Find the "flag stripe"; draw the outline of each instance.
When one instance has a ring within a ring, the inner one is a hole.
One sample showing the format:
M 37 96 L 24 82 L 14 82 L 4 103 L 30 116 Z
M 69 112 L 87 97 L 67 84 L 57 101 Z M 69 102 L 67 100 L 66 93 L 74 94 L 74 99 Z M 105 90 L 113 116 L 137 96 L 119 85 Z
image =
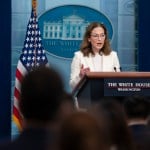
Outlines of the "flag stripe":
M 27 72 L 26 68 L 24 66 L 20 60 L 19 59 L 17 69 L 22 73 L 20 74 L 25 75 Z
M 19 102 L 18 104 L 18 98 L 17 100 L 15 96 L 14 99 L 14 105 L 13 105 L 16 109 L 20 109 L 18 107 Z
M 14 107 L 13 110 L 14 115 L 19 121 L 20 119 L 20 111 L 19 113 L 18 108 Z
M 15 87 L 20 93 L 21 82 L 17 79 L 19 78 L 16 78 L 15 83 Z M 14 94 L 14 96 L 15 96 L 15 95 Z
M 15 86 L 14 94 L 14 98 L 15 96 L 16 100 L 19 100 L 20 96 L 20 92 Z
M 16 78 L 21 82 L 22 81 L 22 77 L 23 77 L 20 71 L 17 69 L 16 72 Z

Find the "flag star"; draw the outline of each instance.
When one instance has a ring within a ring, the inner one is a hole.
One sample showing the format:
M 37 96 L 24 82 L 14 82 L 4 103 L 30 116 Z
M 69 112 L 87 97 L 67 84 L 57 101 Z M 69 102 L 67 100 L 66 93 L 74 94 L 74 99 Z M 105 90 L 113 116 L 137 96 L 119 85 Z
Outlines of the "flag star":
M 31 59 L 31 57 L 29 55 L 27 59 L 28 59 L 29 62 Z
M 32 48 L 33 46 L 33 44 L 30 44 L 29 47 Z
M 35 17 L 33 17 L 33 22 L 36 21 Z
M 34 55 L 32 58 L 33 62 L 35 59 Z
M 32 28 L 35 29 L 35 25 L 33 24 L 32 23 Z
M 23 50 L 25 51 L 22 53 L 27 54 L 27 50 Z
M 39 49 L 41 47 L 41 43 L 39 43 L 38 45 Z
M 25 47 L 26 48 L 28 48 L 28 44 L 26 42 Z
M 28 26 L 29 30 L 31 28 L 31 24 L 29 24 Z
M 27 53 L 32 54 L 32 50 L 28 50 L 30 51 Z
M 40 59 L 39 55 L 37 58 L 38 62 Z
M 32 35 L 34 35 L 34 31 L 32 31 Z
M 38 54 L 41 54 L 41 50 L 38 50 Z
M 30 63 L 27 63 L 26 66 L 29 67 L 30 65 Z
M 44 61 L 45 60 L 45 56 L 42 56 L 42 60 Z
M 26 39 L 27 43 L 29 41 L 29 37 L 27 37 Z
M 30 40 L 32 42 L 34 40 L 32 36 Z
M 33 63 L 32 61 L 31 66 L 34 67 L 34 62 Z
M 29 36 L 31 34 L 29 30 L 27 33 Z
M 40 66 L 40 64 L 38 63 L 36 63 L 36 66 Z
M 22 60 L 25 61 L 26 59 L 25 55 L 24 57 L 23 55 Z

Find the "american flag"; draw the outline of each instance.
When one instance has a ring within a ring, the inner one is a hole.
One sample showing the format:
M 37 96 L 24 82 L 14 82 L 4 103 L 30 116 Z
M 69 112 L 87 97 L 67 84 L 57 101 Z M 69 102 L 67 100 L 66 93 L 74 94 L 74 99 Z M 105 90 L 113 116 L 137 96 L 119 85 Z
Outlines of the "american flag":
M 33 69 L 35 67 L 37 67 L 43 65 L 47 66 L 48 64 L 48 60 L 46 56 L 45 51 L 42 45 L 42 41 L 40 32 L 38 24 L 38 21 L 36 13 L 34 9 L 32 9 L 31 16 L 28 23 L 27 28 L 26 35 L 24 43 L 24 48 L 23 46 L 22 52 L 18 61 L 18 63 L 16 71 L 15 87 L 14 91 L 14 95 L 13 112 L 13 120 L 20 131 L 22 128 L 22 119 L 21 114 L 19 110 L 18 103 L 20 99 L 20 88 L 22 79 L 26 73 L 27 73 Z

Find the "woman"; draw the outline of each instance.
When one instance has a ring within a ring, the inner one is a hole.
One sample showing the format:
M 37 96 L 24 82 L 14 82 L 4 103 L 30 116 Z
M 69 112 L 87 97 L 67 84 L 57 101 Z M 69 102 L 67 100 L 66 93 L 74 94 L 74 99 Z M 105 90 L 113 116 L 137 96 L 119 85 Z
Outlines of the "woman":
M 106 27 L 102 24 L 97 22 L 93 22 L 87 27 L 81 46 L 80 51 L 76 52 L 72 61 L 71 67 L 70 84 L 70 85 L 73 89 L 75 86 L 86 73 L 90 71 L 93 72 L 102 72 L 100 71 L 107 72 L 111 72 L 120 71 L 120 66 L 118 57 L 116 52 L 112 51 L 110 45 L 108 37 L 108 35 Z

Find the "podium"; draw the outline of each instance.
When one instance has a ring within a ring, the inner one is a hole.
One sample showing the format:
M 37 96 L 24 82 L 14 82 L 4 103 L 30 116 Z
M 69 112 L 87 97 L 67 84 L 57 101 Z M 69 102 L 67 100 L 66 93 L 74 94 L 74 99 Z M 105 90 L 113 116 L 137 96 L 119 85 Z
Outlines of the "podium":
M 150 72 L 89 72 L 84 76 L 76 86 L 72 92 L 73 96 L 76 97 L 79 105 L 79 107 L 86 107 L 90 106 L 92 102 L 96 102 L 97 101 L 101 98 L 105 96 L 119 96 L 121 97 L 126 96 L 139 95 L 146 96 L 150 96 Z

